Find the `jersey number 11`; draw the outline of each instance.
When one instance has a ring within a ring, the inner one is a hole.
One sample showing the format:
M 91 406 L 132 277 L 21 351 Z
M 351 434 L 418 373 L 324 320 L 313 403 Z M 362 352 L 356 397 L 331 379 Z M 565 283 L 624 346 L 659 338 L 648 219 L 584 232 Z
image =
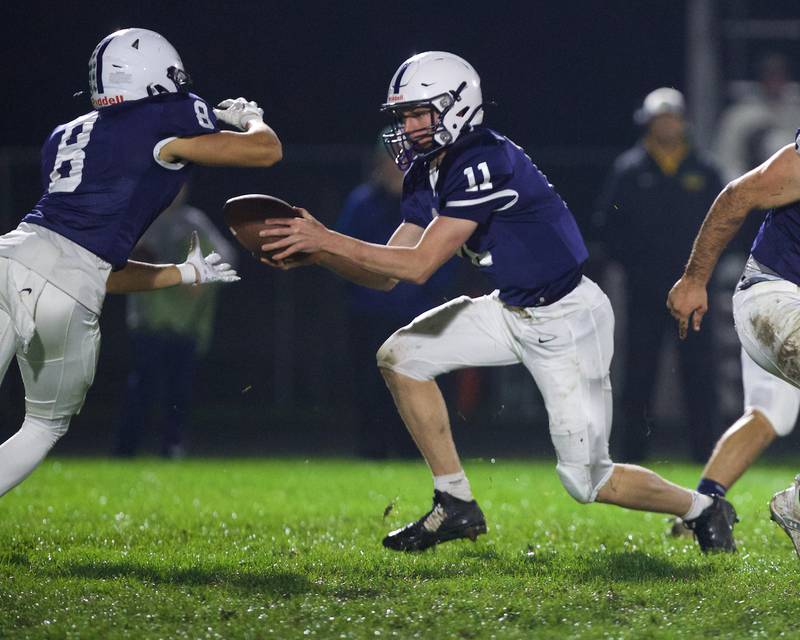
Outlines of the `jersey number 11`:
M 481 175 L 482 179 L 480 184 L 476 183 L 475 174 L 472 167 L 467 167 L 464 171 L 465 176 L 467 177 L 468 185 L 466 192 L 474 192 L 493 189 L 493 187 L 489 170 L 486 162 L 482 162 L 476 166 Z

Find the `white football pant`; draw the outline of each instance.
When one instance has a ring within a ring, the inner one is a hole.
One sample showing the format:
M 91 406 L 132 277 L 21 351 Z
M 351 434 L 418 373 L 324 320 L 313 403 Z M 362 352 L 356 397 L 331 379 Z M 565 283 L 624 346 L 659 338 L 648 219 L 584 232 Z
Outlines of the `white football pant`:
M 736 292 L 733 297 L 733 307 L 736 330 L 743 348 L 742 367 L 745 402 L 745 407 L 757 409 L 766 416 L 779 436 L 785 436 L 793 430 L 800 408 L 800 324 L 800 288 L 786 280 L 774 280 L 755 284 L 745 290 Z
M 443 373 L 467 367 L 500 366 L 522 363 L 532 375 L 542 395 L 548 412 L 550 433 L 558 457 L 557 472 L 567 491 L 579 502 L 591 502 L 611 475 L 613 465 L 608 452 L 612 413 L 612 400 L 609 370 L 613 352 L 613 312 L 607 297 L 595 283 L 584 277 L 576 289 L 560 300 L 546 307 L 512 308 L 501 302 L 497 292 L 478 298 L 463 296 L 424 313 L 389 337 L 377 353 L 378 365 L 417 380 L 431 380 Z
M 67 429 L 71 417 L 79 412 L 93 380 L 99 351 L 100 333 L 97 315 L 23 265 L 6 258 L 0 258 L 0 379 L 4 377 L 12 358 L 16 356 L 25 387 L 26 417 L 19 432 L 0 446 L 0 495 L 17 484 L 33 470 Z
M 794 429 L 800 409 L 800 390 L 782 379 L 768 372 L 753 361 L 751 357 L 742 348 L 741 355 L 745 410 L 754 409 L 762 413 L 769 421 L 778 436 L 786 436 Z

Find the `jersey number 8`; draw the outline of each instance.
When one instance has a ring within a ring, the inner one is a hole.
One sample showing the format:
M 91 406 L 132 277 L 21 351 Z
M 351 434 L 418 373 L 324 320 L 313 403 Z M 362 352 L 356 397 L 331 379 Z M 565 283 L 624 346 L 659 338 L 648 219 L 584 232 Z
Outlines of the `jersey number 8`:
M 71 122 L 66 126 L 61 138 L 56 155 L 53 169 L 49 176 L 50 180 L 47 192 L 74 192 L 81 182 L 85 156 L 85 148 L 89 142 L 90 136 L 97 117 L 97 112 L 92 112 Z
M 194 109 L 199 124 L 203 127 L 209 129 L 214 129 L 214 125 L 211 121 L 209 115 L 207 105 L 199 100 L 194 101 Z

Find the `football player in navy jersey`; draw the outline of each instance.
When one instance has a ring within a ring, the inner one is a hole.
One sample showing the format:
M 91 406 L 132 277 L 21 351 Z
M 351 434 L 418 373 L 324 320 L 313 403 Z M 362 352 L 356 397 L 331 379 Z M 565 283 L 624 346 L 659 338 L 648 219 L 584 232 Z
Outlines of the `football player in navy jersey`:
M 678 321 L 680 337 L 685 337 L 689 327 L 698 332 L 708 307 L 707 285 L 721 253 L 740 228 L 748 214 L 754 210 L 767 212 L 751 248 L 751 253 L 733 297 L 733 311 L 736 330 L 747 359 L 743 358 L 744 374 L 748 375 L 748 360 L 753 362 L 766 372 L 800 389 L 800 134 L 798 130 L 794 144 L 787 144 L 761 165 L 729 183 L 715 199 L 695 239 L 687 265 L 668 295 L 667 306 Z M 785 435 L 791 431 L 797 416 L 797 397 L 763 376 L 755 379 L 750 372 L 750 397 L 758 400 L 754 407 L 724 434 L 704 472 L 704 479 L 718 482 L 723 493 L 778 435 Z M 800 474 L 791 486 L 773 496 L 770 505 L 772 518 L 787 532 L 800 556 Z
M 15 230 L 0 237 L 0 380 L 16 354 L 25 387 L 26 415 L 20 430 L 0 446 L 0 496 L 29 475 L 68 428 L 71 417 L 79 412 L 94 376 L 100 338 L 98 319 L 106 292 L 144 291 L 176 285 L 237 280 L 236 274 L 214 254 L 203 259 L 196 241 L 185 263 L 178 265 L 154 265 L 128 261 L 130 251 L 153 220 L 169 205 L 187 179 L 193 164 L 225 166 L 269 166 L 281 159 L 281 146 L 276 134 L 262 121 L 262 109 L 245 99 L 225 100 L 214 110 L 201 98 L 187 91 L 190 81 L 177 52 L 160 34 L 144 29 L 126 29 L 110 34 L 97 45 L 88 64 L 93 111 L 55 129 L 42 148 L 43 196 Z M 242 133 L 218 131 L 217 120 L 241 129 Z
M 568 493 L 582 504 L 597 501 L 633 508 L 681 515 L 687 522 L 705 524 L 698 540 L 705 550 L 713 537 L 732 547 L 735 515 L 729 503 L 678 487 L 641 466 L 612 464 L 608 450 L 612 406 L 609 370 L 613 349 L 613 315 L 610 303 L 599 287 L 581 273 L 588 254 L 573 216 L 557 192 L 522 149 L 503 136 L 483 126 L 482 98 L 479 76 L 468 62 L 448 52 L 425 52 L 405 61 L 392 78 L 384 110 L 395 116 L 395 127 L 384 139 L 398 165 L 406 171 L 402 207 L 404 220 L 386 246 L 367 243 L 330 231 L 303 210 L 301 219 L 277 221 L 260 233 L 266 238 L 265 249 L 281 249 L 272 265 L 292 268 L 291 255 L 302 250 L 314 255 L 302 263 L 316 262 L 359 284 L 390 290 L 399 280 L 421 283 L 457 252 L 493 279 L 498 290 L 479 298 L 460 297 L 423 314 L 388 338 L 377 353 L 378 364 L 402 417 L 434 476 L 433 508 L 419 520 L 389 534 L 382 543 L 392 550 L 415 551 L 455 538 L 474 538 L 486 531 L 485 519 L 473 496 L 453 442 L 446 408 L 435 379 L 440 374 L 464 367 L 524 364 L 540 389 L 548 411 L 551 437 L 558 457 L 557 472 Z

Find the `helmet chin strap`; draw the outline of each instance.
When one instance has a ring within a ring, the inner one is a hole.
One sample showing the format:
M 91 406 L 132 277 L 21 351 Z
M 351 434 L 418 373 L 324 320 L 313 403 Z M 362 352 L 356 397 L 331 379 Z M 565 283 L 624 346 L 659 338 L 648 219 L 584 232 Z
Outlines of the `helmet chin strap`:
M 162 85 L 154 83 L 147 86 L 147 90 L 148 96 L 152 97 L 158 95 L 165 93 L 169 93 L 167 89 Z

